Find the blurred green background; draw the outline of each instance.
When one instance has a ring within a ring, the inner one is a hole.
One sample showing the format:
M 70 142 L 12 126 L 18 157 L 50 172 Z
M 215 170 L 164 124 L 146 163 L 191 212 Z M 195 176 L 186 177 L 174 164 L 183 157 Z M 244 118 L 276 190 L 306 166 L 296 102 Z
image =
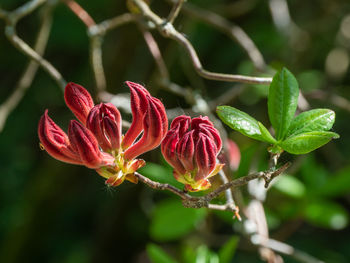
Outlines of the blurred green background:
M 140 184 L 136 185 L 126 182 L 115 189 L 107 188 L 102 178 L 87 168 L 61 163 L 40 150 L 37 134 L 38 119 L 48 107 L 51 117 L 65 130 L 73 116 L 65 105 L 61 90 L 45 72 L 40 69 L 23 99 L 9 117 L 0 135 L 0 262 L 57 262 L 74 263 L 97 262 L 152 262 L 195 262 L 261 262 L 257 250 L 241 232 L 243 223 L 233 219 L 229 212 L 217 213 L 203 209 L 197 210 L 183 208 L 178 198 L 166 192 L 155 191 Z M 349 66 L 350 44 L 350 1 L 335 0 L 288 1 L 293 26 L 285 27 L 273 20 L 267 0 L 187 0 L 192 4 L 215 12 L 242 27 L 255 43 L 271 68 L 288 67 L 298 79 L 301 89 L 312 108 L 331 108 L 337 113 L 334 129 L 341 137 L 311 154 L 300 157 L 284 154 L 280 160 L 295 163 L 287 175 L 280 178 L 269 191 L 265 206 L 271 237 L 285 242 L 326 262 L 343 263 L 350 262 L 350 236 L 349 219 L 350 197 L 350 127 L 349 122 L 350 76 Z M 191 106 L 181 97 L 176 96 L 158 86 L 159 73 L 136 24 L 128 24 L 108 33 L 103 44 L 104 60 L 108 91 L 115 94 L 129 92 L 123 82 L 127 80 L 144 83 L 154 96 L 161 98 L 168 109 L 178 107 L 186 109 Z M 54 10 L 52 28 L 45 56 L 62 73 L 66 80 L 81 84 L 96 95 L 93 73 L 89 63 L 89 41 L 84 24 L 61 2 Z M 175 26 L 189 38 L 198 52 L 204 66 L 211 71 L 258 75 L 242 48 L 222 33 L 184 13 L 175 21 Z M 207 100 L 214 99 L 227 90 L 235 88 L 236 84 L 204 80 L 196 74 L 186 54 L 178 44 L 154 32 L 170 72 L 171 80 L 201 94 Z M 0 38 L 0 104 L 10 95 L 28 62 L 28 58 L 16 50 L 1 33 Z M 240 85 L 241 93 L 226 104 L 239 108 L 267 124 L 266 86 Z M 268 158 L 265 145 L 228 130 L 230 137 L 236 141 L 242 152 L 241 166 L 233 176 L 243 176 L 253 167 L 265 170 Z M 125 1 L 99 0 L 78 1 L 97 22 L 127 12 Z M 144 175 L 166 182 L 173 181 L 170 169 L 157 150 L 142 156 L 149 164 L 141 171 Z M 32 46 L 39 26 L 41 8 L 19 22 L 17 29 L 20 36 Z M 152 0 L 152 8 L 161 16 L 166 18 L 171 6 L 164 0 Z M 0 7 L 10 11 L 27 1 L 21 0 L 1 0 Z M 285 262 L 298 262 L 290 257 L 283 256 Z M 0 20 L 0 31 L 4 33 L 5 23 Z M 124 113 L 124 118 L 130 120 L 130 115 Z

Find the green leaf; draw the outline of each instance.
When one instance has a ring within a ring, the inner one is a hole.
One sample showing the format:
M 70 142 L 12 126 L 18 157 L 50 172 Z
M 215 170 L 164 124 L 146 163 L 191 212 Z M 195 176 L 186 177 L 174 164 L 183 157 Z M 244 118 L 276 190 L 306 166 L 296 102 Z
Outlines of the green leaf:
M 164 241 L 175 240 L 191 232 L 200 221 L 203 220 L 206 214 L 205 208 L 199 209 L 184 208 L 180 200 L 169 199 L 162 202 L 157 205 L 154 212 L 150 228 L 150 235 L 156 240 L 160 241 Z
M 272 136 L 265 126 L 260 122 L 258 122 L 258 124 L 262 137 L 264 140 L 264 141 L 268 142 L 275 145 L 276 141 Z
M 310 223 L 316 226 L 334 229 L 337 230 L 345 228 L 348 224 L 349 218 L 347 211 L 341 206 L 335 203 L 328 201 L 322 200 L 318 200 L 310 203 L 306 206 L 304 213 L 305 219 Z
M 279 191 L 291 197 L 298 198 L 300 198 L 304 196 L 306 191 L 304 184 L 295 177 L 290 175 L 284 174 L 283 176 L 279 176 L 276 181 L 273 185 L 273 187 L 277 189 Z
M 310 132 L 299 134 L 295 136 L 292 136 L 281 142 L 279 145 L 280 146 L 286 151 L 293 154 L 305 154 L 310 152 L 318 148 L 327 143 L 332 139 L 340 138 L 339 137 L 339 135 L 335 133 L 331 132 L 321 131 L 313 131 L 315 132 Z
M 217 106 L 217 113 L 220 119 L 231 128 L 239 132 L 248 137 L 258 140 L 268 142 L 274 141 L 271 135 L 268 137 L 269 132 L 261 123 L 259 127 L 259 122 L 248 114 L 237 109 L 229 106 Z M 259 128 L 263 127 L 264 136 Z
M 299 89 L 297 81 L 291 72 L 289 72 L 285 67 L 281 71 L 276 73 L 271 84 L 269 89 L 268 102 L 268 112 L 271 123 L 274 128 L 275 128 L 277 141 L 283 139 L 294 116 L 297 106 L 299 91 Z
M 191 263 L 195 262 L 196 256 L 196 252 L 194 248 L 192 243 L 183 243 L 181 249 L 181 262 L 186 263 Z
M 148 255 L 151 260 L 152 263 L 174 263 L 178 262 L 176 261 L 165 252 L 160 246 L 151 243 L 149 244 L 148 244 L 146 249 Z
M 237 248 L 239 240 L 239 238 L 238 236 L 234 236 L 230 239 L 229 239 L 219 251 L 219 262 L 222 263 L 229 263 L 231 262 Z
M 220 263 L 219 260 L 219 258 L 217 254 L 211 251 L 204 245 L 202 245 L 197 249 L 197 253 L 195 263 Z
M 316 131 L 327 131 L 331 129 L 334 123 L 335 119 L 335 115 L 334 111 L 327 109 L 315 109 L 313 110 L 307 111 L 300 114 L 295 118 L 292 121 L 289 128 L 287 133 L 287 137 L 307 132 Z

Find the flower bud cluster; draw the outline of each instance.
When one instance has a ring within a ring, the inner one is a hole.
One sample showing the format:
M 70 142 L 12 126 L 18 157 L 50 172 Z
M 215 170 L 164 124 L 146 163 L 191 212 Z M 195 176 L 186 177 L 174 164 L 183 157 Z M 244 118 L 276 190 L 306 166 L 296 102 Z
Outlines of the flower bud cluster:
M 173 173 L 175 178 L 180 182 L 185 184 L 185 189 L 189 191 L 198 191 L 208 189 L 211 185 L 208 179 L 218 173 L 223 166 L 223 164 L 217 163 L 217 157 L 222 147 L 222 142 L 218 131 L 208 117 L 199 117 L 191 119 L 189 116 L 182 115 L 174 119 L 168 132 L 161 145 L 162 153 L 166 160 L 174 169 Z
M 122 122 L 120 113 L 116 107 L 110 103 L 102 103 L 95 105 L 88 91 L 78 84 L 70 83 L 66 86 L 64 96 L 67 105 L 79 121 L 71 120 L 68 130 L 68 136 L 48 115 L 47 109 L 39 121 L 38 133 L 41 144 L 48 153 L 53 157 L 61 161 L 69 163 L 83 165 L 89 168 L 94 169 L 102 176 L 107 179 L 106 183 L 115 186 L 120 184 L 126 179 L 133 182 L 137 182 L 137 178 L 132 175 L 139 168 L 144 166 L 145 162 L 141 159 L 135 159 L 140 155 L 157 147 L 165 136 L 168 129 L 168 122 L 164 106 L 161 101 L 151 96 L 149 92 L 141 85 L 131 82 L 126 82 L 131 92 L 131 106 L 133 118 L 131 126 L 125 135 L 122 134 Z

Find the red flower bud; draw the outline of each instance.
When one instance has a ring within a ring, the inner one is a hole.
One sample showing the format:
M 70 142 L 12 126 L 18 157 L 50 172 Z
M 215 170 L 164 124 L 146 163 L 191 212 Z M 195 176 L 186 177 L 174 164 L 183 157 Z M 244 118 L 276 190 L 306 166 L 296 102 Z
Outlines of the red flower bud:
M 49 118 L 46 111 L 40 121 L 38 131 L 41 143 L 49 153 L 55 158 L 65 162 L 84 165 L 95 170 L 103 177 L 107 179 L 106 183 L 113 186 L 117 186 L 126 179 L 132 182 L 136 183 L 138 178 L 133 175 L 135 171 L 145 165 L 145 161 L 141 159 L 133 159 L 145 152 L 153 149 L 159 145 L 166 134 L 168 129 L 168 122 L 164 106 L 161 101 L 151 96 L 149 92 L 142 86 L 138 84 L 130 82 L 126 82 L 131 91 L 131 105 L 133 116 L 133 121 L 128 131 L 124 137 L 122 135 L 121 124 L 122 120 L 118 109 L 112 104 L 108 103 L 104 103 L 94 106 L 93 101 L 88 91 L 81 86 L 70 82 L 66 87 L 64 96 L 67 105 L 81 122 L 74 121 L 70 121 L 68 136 Z M 142 134 L 141 139 L 137 139 Z
M 101 152 L 97 141 L 91 131 L 86 128 L 78 122 L 74 120 L 72 120 L 69 125 L 68 136 L 71 142 L 73 149 L 78 153 L 81 160 L 84 165 L 90 168 L 96 169 L 102 166 L 114 165 L 114 157 L 106 153 Z
M 143 122 L 143 134 L 141 138 L 133 145 L 128 148 L 125 152 L 124 156 L 126 160 L 130 160 L 138 156 L 143 153 L 151 150 L 159 146 L 161 142 L 166 134 L 168 128 L 167 125 L 167 118 L 164 106 L 159 100 L 150 96 L 146 96 L 148 104 L 148 108 L 144 115 Z
M 79 85 L 72 82 L 68 83 L 65 89 L 64 95 L 65 101 L 67 105 L 80 122 L 84 124 L 85 125 L 87 117 L 91 109 L 93 108 L 94 104 L 92 99 L 89 93 L 86 89 Z
M 177 129 L 170 129 L 161 144 L 161 150 L 164 157 L 167 162 L 177 171 L 181 174 L 185 174 L 186 170 L 177 156 L 177 154 L 176 149 L 178 144 L 179 138 L 179 133 Z
M 170 129 L 174 129 L 178 126 L 179 127 L 179 131 L 178 132 L 180 137 L 182 137 L 185 132 L 187 132 L 190 126 L 191 122 L 191 118 L 190 116 L 182 115 L 177 117 L 172 121 L 170 128 Z
M 194 132 L 193 130 L 189 132 L 188 132 L 182 137 L 177 146 L 177 152 L 178 158 L 184 167 L 186 171 L 193 171 L 195 167 L 194 164 L 194 157 L 195 147 L 194 140 L 193 136 Z
M 101 103 L 101 104 L 94 106 L 91 110 L 87 118 L 86 126 L 95 136 L 101 148 L 105 151 L 118 150 L 120 146 L 121 138 L 121 116 L 117 108 L 113 104 L 109 103 Z
M 64 162 L 76 164 L 82 164 L 78 155 L 74 151 L 70 145 L 68 137 L 64 131 L 48 116 L 48 110 L 45 110 L 45 112 L 42 116 L 39 122 L 38 131 L 39 138 L 41 143 L 46 151 L 54 158 Z
M 204 190 L 211 186 L 208 178 L 218 173 L 223 165 L 216 162 L 217 156 L 221 149 L 222 143 L 218 130 L 214 128 L 214 126 L 207 117 L 198 117 L 191 120 L 189 116 L 179 116 L 173 120 L 171 127 L 162 143 L 161 147 L 163 155 L 168 162 L 174 169 L 174 175 L 177 180 L 185 184 L 185 189 L 192 191 Z
M 131 107 L 133 119 L 132 123 L 130 127 L 124 137 L 122 144 L 123 148 L 125 149 L 132 145 L 135 140 L 140 134 L 143 128 L 143 118 L 148 108 L 148 101 L 147 96 L 150 96 L 150 94 L 142 85 L 128 81 L 126 83 L 130 89 L 131 95 Z
M 215 144 L 217 148 L 217 150 L 219 153 L 222 147 L 222 141 L 220 137 L 220 135 L 218 131 L 214 126 L 207 116 L 204 117 L 200 116 L 201 117 L 193 118 L 191 124 L 191 128 L 197 131 L 197 133 L 200 132 L 205 134 L 210 137 Z
M 203 134 L 199 134 L 198 141 L 196 145 L 195 159 L 197 164 L 198 170 L 195 176 L 195 181 L 199 181 L 206 178 L 214 169 L 216 164 L 216 157 L 218 153 L 216 147 L 216 146 L 210 138 L 210 137 Z

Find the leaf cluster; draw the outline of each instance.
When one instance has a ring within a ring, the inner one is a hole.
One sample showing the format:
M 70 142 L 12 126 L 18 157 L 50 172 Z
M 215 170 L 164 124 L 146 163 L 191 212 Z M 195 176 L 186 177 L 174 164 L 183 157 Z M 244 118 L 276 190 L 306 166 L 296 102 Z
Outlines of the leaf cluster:
M 268 115 L 276 136 L 272 136 L 268 129 L 260 122 L 246 113 L 230 106 L 217 106 L 217 113 L 221 120 L 233 129 L 248 137 L 271 144 L 269 151 L 277 154 L 285 151 L 294 154 L 306 154 L 322 146 L 327 143 L 332 139 L 339 138 L 339 135 L 330 131 L 335 121 L 335 112 L 329 109 L 315 109 L 304 112 L 295 117 L 298 102 L 299 90 L 298 82 L 290 71 L 285 68 L 276 73 L 269 88 L 267 107 L 268 105 Z

